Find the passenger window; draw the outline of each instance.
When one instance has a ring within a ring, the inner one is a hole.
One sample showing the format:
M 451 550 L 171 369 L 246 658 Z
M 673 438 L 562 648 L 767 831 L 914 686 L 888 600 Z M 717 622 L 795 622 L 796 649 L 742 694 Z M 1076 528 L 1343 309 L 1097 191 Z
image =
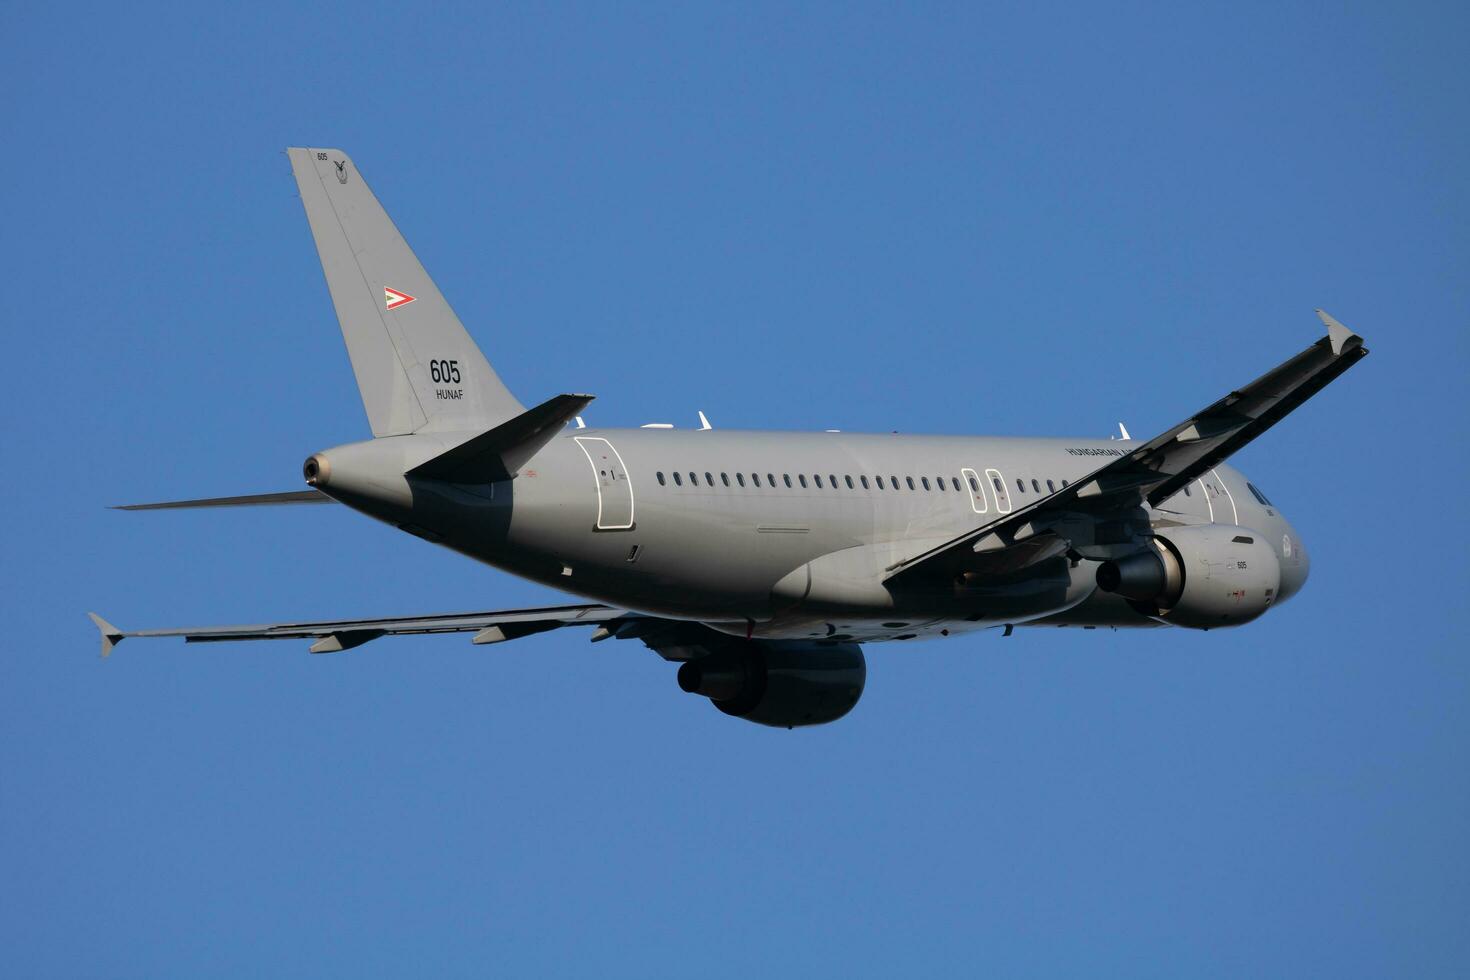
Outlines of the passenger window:
M 1052 480 L 1048 479 L 1047 481 L 1048 493 L 1054 493 L 1056 490 L 1055 486 Z
M 816 488 L 820 489 L 823 488 L 822 479 L 819 474 L 814 474 L 813 479 L 815 483 Z
M 1039 493 L 1040 489 L 1039 484 L 1037 480 L 1033 478 L 1031 481 L 1031 484 L 1034 491 Z
M 962 490 L 962 486 L 960 480 L 954 477 L 951 477 L 951 481 L 953 488 L 956 492 L 960 492 Z
M 1016 481 L 1018 491 L 1022 493 L 1027 492 L 1023 481 L 1019 477 Z
M 862 488 L 866 490 L 870 489 L 868 477 L 865 475 L 861 475 L 859 477 Z
M 730 485 L 730 480 L 727 472 L 721 472 L 721 480 L 724 486 L 729 487 Z
M 713 487 L 714 485 L 714 481 L 712 473 L 707 471 L 704 475 L 708 486 Z
M 661 487 L 666 485 L 665 477 L 664 473 L 661 471 L 656 473 L 657 482 Z
M 998 498 L 996 499 L 1000 499 L 1000 495 L 1004 494 L 1005 492 L 1003 485 L 998 477 L 992 477 L 992 483 Z
M 757 488 L 761 487 L 760 477 L 758 473 L 752 473 L 751 476 L 752 485 Z
M 850 489 L 855 489 L 853 478 L 849 475 L 845 475 L 844 479 L 849 490 Z
M 890 478 L 891 489 L 896 491 L 900 489 L 899 477 L 891 475 Z
M 743 488 L 746 485 L 744 475 L 741 473 L 737 472 L 736 476 L 736 480 L 739 486 Z
M 1063 489 L 1069 486 L 1069 482 L 1066 478 L 1061 481 Z
M 905 480 L 907 487 L 910 491 L 914 491 L 916 488 L 914 479 L 910 476 L 905 478 Z
M 783 474 L 783 482 L 787 488 L 792 488 L 793 485 L 792 480 L 789 474 Z
M 682 486 L 682 480 L 680 472 L 675 471 L 673 474 L 673 479 L 676 486 Z
M 885 489 L 884 478 L 880 475 L 875 476 L 876 487 L 880 490 Z
M 831 488 L 835 489 L 839 489 L 838 478 L 834 475 L 829 473 L 829 479 Z
M 931 488 L 927 477 L 921 477 L 920 481 L 925 491 L 929 491 Z
M 943 477 L 936 477 L 936 483 L 938 490 L 942 492 L 946 489 L 945 482 Z
M 801 488 L 806 489 L 808 486 L 808 484 L 806 476 L 802 474 L 798 474 L 798 480 Z
M 772 488 L 776 488 L 777 484 L 776 479 L 774 475 L 767 473 L 768 486 Z
M 689 476 L 689 481 L 691 486 L 698 487 L 698 478 L 696 473 L 690 471 Z

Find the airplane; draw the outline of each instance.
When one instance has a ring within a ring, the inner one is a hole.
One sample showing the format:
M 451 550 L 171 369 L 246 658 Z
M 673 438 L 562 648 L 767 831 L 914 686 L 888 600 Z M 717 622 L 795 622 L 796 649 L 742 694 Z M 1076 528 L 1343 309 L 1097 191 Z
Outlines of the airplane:
M 587 601 L 539 608 L 222 627 L 120 630 L 94 613 L 105 657 L 125 637 L 182 637 L 189 642 L 277 639 L 311 640 L 311 653 L 341 652 L 390 635 L 472 633 L 473 644 L 495 644 L 557 629 L 587 627 L 593 641 L 635 639 L 677 666 L 677 684 L 729 716 L 785 729 L 835 722 L 854 708 L 866 685 L 863 645 L 1030 627 L 1217 629 L 1249 623 L 1302 590 L 1310 562 L 1300 535 L 1260 489 L 1224 461 L 1368 354 L 1362 338 L 1319 309 L 1326 334 L 1299 353 L 1152 439 L 1023 438 L 730 430 L 713 428 L 701 412 L 699 429 L 587 427 L 581 415 L 594 396 L 565 392 L 528 409 L 509 392 L 412 252 L 350 158 L 338 149 L 289 148 L 288 155 L 374 437 L 314 453 L 304 462 L 305 491 L 129 505 L 124 510 L 338 503 L 440 546 Z

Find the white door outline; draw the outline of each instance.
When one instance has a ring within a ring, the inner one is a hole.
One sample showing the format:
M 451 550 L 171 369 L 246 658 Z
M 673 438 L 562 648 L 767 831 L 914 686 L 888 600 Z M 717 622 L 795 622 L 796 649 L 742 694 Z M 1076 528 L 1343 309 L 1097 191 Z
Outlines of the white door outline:
M 1238 512 L 1233 497 L 1227 484 L 1220 477 L 1217 471 L 1213 468 L 1209 471 L 1214 478 L 1217 484 L 1224 492 L 1231 505 L 1233 521 L 1236 525 L 1239 525 L 1239 519 Z
M 970 496 L 973 511 L 978 514 L 983 514 L 987 512 L 988 506 L 983 484 L 980 479 L 979 474 L 972 468 L 961 468 L 961 474 L 965 480 Z M 978 485 L 979 489 L 978 495 L 975 489 Z
M 627 469 L 620 455 L 608 440 L 598 437 L 573 437 L 585 454 L 591 466 L 598 497 L 598 511 L 596 529 L 605 531 L 628 530 L 634 528 L 634 495 Z M 588 446 L 600 443 L 598 447 Z
M 1000 514 L 1009 514 L 1012 509 L 1009 493 L 1003 476 L 995 469 L 986 469 L 987 479 L 991 481 L 991 491 L 995 498 L 997 510 Z

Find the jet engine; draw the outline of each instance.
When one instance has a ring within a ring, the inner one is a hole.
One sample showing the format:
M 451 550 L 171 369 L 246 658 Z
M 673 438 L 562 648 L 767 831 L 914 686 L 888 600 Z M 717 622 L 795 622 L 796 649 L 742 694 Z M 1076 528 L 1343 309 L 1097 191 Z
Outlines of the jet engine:
M 1200 629 L 1242 625 L 1262 615 L 1277 598 L 1282 571 L 1276 554 L 1260 533 L 1238 526 L 1212 524 L 1169 529 L 1153 537 L 1149 549 L 1099 565 L 1096 582 L 1101 590 L 1125 597 L 1138 612 L 1168 624 Z
M 756 723 L 783 728 L 823 724 L 834 721 L 848 713 L 861 697 L 865 682 L 865 658 L 858 644 L 787 641 L 778 642 L 722 638 L 700 648 L 706 652 L 682 664 L 678 672 L 678 682 L 682 690 L 708 697 L 721 712 Z

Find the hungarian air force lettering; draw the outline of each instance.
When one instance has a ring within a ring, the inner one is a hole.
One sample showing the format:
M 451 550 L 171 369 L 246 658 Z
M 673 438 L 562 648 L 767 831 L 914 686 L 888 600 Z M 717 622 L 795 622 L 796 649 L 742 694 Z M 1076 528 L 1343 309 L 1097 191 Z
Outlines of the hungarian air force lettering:
M 388 310 L 393 310 L 414 301 L 415 297 L 394 289 L 384 286 L 385 300 L 385 308 Z

